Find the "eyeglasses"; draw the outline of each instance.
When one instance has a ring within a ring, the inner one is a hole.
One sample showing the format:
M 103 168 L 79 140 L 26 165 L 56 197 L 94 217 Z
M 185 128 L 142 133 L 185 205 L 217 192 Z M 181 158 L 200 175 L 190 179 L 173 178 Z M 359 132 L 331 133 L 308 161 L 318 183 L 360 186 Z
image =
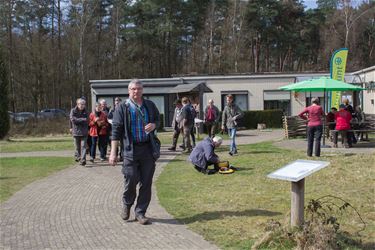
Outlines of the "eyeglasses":
M 131 88 L 129 89 L 133 91 L 138 90 L 143 90 L 143 88 Z

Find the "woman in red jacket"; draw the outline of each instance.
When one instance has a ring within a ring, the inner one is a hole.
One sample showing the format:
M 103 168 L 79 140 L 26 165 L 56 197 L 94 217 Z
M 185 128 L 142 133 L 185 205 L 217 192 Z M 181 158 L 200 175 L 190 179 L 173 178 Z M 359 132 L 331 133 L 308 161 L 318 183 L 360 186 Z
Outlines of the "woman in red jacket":
M 312 105 L 308 107 L 305 108 L 299 115 L 301 118 L 308 121 L 307 127 L 308 127 L 307 133 L 308 145 L 307 152 L 307 156 L 311 157 L 312 156 L 314 140 L 315 140 L 315 156 L 320 157 L 321 150 L 320 145 L 322 134 L 323 127 L 322 124 L 322 118 L 324 114 L 322 107 L 319 105 L 320 103 L 318 98 L 313 98 L 312 101 Z
M 350 122 L 352 118 L 352 116 L 350 112 L 346 110 L 345 111 L 345 106 L 346 105 L 342 104 L 339 107 L 339 111 L 335 113 L 336 126 L 335 129 L 341 132 L 341 136 L 344 142 L 344 144 L 345 148 L 352 147 L 351 143 L 348 144 L 347 133 L 347 131 L 351 129 Z M 334 147 L 337 148 L 337 145 L 338 133 L 334 133 Z
M 89 119 L 90 120 L 89 124 L 90 128 L 89 133 L 92 139 L 92 142 L 90 150 L 90 161 L 93 163 L 96 155 L 96 150 L 97 142 L 99 145 L 100 157 L 101 161 L 105 161 L 106 157 L 105 147 L 107 143 L 107 129 L 109 125 L 107 118 L 107 115 L 102 110 L 102 106 L 98 103 L 96 103 L 95 110 L 90 114 Z

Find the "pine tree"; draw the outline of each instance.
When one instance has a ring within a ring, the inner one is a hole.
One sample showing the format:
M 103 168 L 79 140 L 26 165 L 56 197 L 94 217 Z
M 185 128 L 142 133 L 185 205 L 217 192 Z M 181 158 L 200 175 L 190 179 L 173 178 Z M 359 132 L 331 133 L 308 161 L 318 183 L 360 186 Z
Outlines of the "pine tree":
M 2 139 L 6 136 L 8 132 L 10 127 L 8 109 L 8 81 L 5 62 L 4 61 L 2 48 L 0 46 L 0 139 Z

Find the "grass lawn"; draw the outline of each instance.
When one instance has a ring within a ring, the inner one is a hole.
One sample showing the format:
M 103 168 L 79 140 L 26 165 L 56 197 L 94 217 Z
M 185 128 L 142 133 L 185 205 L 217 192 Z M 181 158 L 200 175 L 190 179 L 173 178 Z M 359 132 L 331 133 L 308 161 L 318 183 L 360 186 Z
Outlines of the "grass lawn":
M 43 151 L 67 150 L 73 150 L 74 148 L 73 140 L 71 136 L 58 136 L 54 137 L 39 137 L 31 138 L 33 137 L 25 138 L 12 138 L 7 141 L 3 141 L 5 140 L 0 141 L 0 152 L 4 153 L 9 152 L 20 152 Z
M 63 157 L 22 157 L 18 158 L 0 158 L 0 202 L 4 201 L 10 197 L 13 194 L 28 184 L 36 180 L 47 176 L 57 171 L 68 167 L 73 164 L 73 160 L 70 156 L 69 158 Z
M 232 158 L 228 155 L 226 148 L 219 148 L 218 153 L 222 160 L 228 160 L 240 170 L 231 175 L 204 175 L 195 171 L 191 165 L 186 161 L 187 155 L 180 155 L 167 165 L 158 180 L 157 185 L 158 195 L 161 203 L 174 217 L 194 231 L 202 235 L 206 239 L 213 242 L 221 248 L 226 249 L 249 249 L 255 241 L 264 235 L 264 229 L 268 220 L 273 219 L 285 223 L 289 223 L 290 203 L 290 182 L 266 178 L 267 174 L 296 159 L 307 159 L 303 152 L 280 149 L 269 143 L 258 144 L 239 146 L 239 155 Z M 325 195 L 332 195 L 340 197 L 347 201 L 357 209 L 366 223 L 366 229 L 357 236 L 364 242 L 374 242 L 375 236 L 375 212 L 374 207 L 375 201 L 374 182 L 375 170 L 374 166 L 375 155 L 354 155 L 348 156 L 338 155 L 312 159 L 330 161 L 330 166 L 315 173 L 306 179 L 305 194 L 305 205 L 311 199 L 315 199 Z M 338 217 L 342 229 L 355 234 L 362 226 L 359 219 L 351 209 Z M 292 246 L 283 246 L 281 241 L 275 249 L 288 249 Z

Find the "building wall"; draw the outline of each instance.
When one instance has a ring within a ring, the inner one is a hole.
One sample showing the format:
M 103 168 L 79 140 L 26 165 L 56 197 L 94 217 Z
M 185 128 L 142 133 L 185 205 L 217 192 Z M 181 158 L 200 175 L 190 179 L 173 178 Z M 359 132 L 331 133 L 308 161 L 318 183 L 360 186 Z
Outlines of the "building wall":
M 368 88 L 372 88 L 373 89 L 363 91 L 363 106 L 362 108 L 365 113 L 370 114 L 375 114 L 375 67 L 372 67 L 372 69 L 358 74 L 361 78 L 361 82 L 364 83 L 364 87 Z M 372 84 L 369 83 L 373 82 L 372 83 Z
M 244 79 L 207 79 L 206 84 L 211 90 L 212 88 L 213 93 L 204 93 L 204 107 L 206 106 L 209 99 L 213 99 L 218 108 L 222 111 L 221 99 L 223 93 L 236 93 L 244 91 L 248 93 L 248 110 L 264 110 L 264 90 L 278 90 L 279 87 L 294 83 L 295 81 L 295 77 L 289 77 L 287 78 L 266 78 Z M 305 107 L 305 97 L 304 93 L 299 93 L 295 99 L 292 93 L 290 98 L 291 106 L 291 111 L 292 115 L 296 115 L 301 110 Z

